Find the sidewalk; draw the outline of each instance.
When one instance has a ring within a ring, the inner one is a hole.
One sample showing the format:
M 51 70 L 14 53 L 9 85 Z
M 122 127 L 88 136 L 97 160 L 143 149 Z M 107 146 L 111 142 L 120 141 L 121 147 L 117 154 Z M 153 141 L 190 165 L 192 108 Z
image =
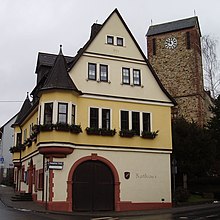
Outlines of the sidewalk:
M 0 185 L 0 200 L 5 206 L 16 209 L 20 210 L 36 212 L 47 213 L 62 215 L 86 216 L 93 217 L 97 217 L 106 216 L 106 215 L 114 217 L 127 216 L 134 216 L 153 215 L 164 214 L 175 213 L 179 213 L 187 211 L 189 212 L 191 211 L 200 210 L 206 208 L 212 208 L 219 207 L 220 209 L 220 203 L 204 204 L 187 206 L 177 207 L 165 209 L 156 210 L 136 211 L 113 212 L 100 212 L 96 213 L 80 212 L 61 212 L 49 211 L 45 209 L 46 208 L 32 201 L 22 202 L 24 201 L 11 201 L 11 197 L 16 194 L 15 193 L 13 189 L 14 188 L 3 186 L 5 185 Z

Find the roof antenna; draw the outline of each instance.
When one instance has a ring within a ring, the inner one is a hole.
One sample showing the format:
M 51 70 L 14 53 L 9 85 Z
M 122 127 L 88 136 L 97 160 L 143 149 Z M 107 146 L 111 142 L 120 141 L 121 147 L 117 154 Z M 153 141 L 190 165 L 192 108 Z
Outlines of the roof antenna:
M 196 16 L 196 10 L 194 8 L 194 16 Z

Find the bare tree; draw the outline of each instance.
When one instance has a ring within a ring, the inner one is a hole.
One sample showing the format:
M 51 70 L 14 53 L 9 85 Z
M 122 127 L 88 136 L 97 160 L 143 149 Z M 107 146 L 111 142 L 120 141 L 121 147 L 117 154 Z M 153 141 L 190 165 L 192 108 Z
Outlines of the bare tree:
M 219 70 L 219 66 L 217 58 L 216 49 L 218 41 L 210 36 L 211 35 L 204 35 L 202 38 L 202 48 L 203 64 L 204 74 L 205 88 L 211 92 L 211 96 L 214 98 L 215 98 L 219 95 L 220 89 L 220 81 Z

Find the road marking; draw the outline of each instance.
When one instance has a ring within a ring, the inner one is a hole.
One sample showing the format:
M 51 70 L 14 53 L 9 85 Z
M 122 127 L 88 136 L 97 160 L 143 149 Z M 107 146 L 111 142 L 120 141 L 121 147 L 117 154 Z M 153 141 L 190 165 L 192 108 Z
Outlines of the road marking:
M 183 217 L 185 216 L 181 217 L 179 218 L 181 219 L 188 219 L 188 217 Z
M 90 220 L 118 220 L 117 216 L 116 218 L 110 217 L 100 217 L 98 218 L 93 218 Z
M 205 217 L 209 218 L 214 218 L 219 216 L 217 215 L 210 215 Z

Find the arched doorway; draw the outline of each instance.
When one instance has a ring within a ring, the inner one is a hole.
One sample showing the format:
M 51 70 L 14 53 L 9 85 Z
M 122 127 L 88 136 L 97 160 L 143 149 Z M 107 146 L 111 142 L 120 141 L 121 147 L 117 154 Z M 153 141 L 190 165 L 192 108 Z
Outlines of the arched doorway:
M 73 205 L 73 210 L 78 211 L 109 211 L 114 210 L 114 178 L 113 174 L 111 170 L 107 165 L 100 161 L 96 160 L 97 161 L 89 160 L 79 164 L 74 172 L 73 177 L 73 189 L 72 193 Z

